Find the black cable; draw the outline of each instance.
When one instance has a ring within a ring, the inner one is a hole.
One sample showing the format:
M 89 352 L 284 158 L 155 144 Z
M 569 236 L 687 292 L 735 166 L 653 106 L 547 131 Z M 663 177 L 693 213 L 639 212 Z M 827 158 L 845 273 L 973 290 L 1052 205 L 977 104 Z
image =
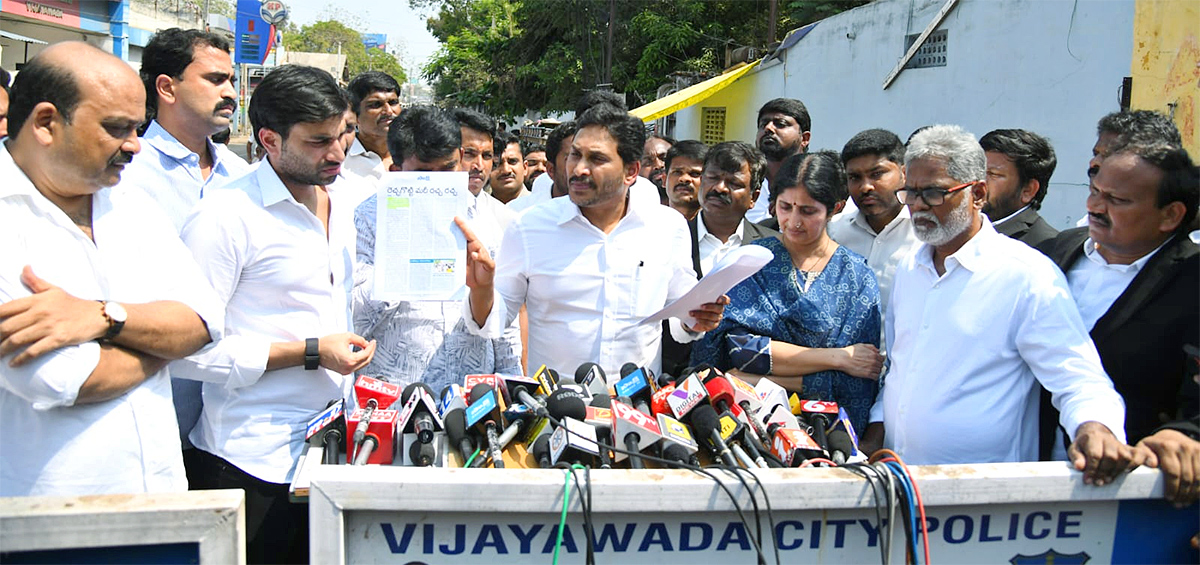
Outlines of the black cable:
M 755 530 L 753 534 L 748 530 L 746 535 L 756 535 L 758 541 L 759 547 L 762 547 L 762 537 L 761 518 L 755 493 L 750 487 L 739 471 L 744 470 L 738 467 L 722 466 L 715 467 L 734 476 L 742 485 L 751 499 L 755 521 Z M 764 555 L 760 553 L 759 565 L 767 565 Z
M 772 547 L 774 551 L 775 559 L 777 565 L 781 565 L 778 545 L 778 541 L 776 533 L 776 525 L 768 493 L 756 474 L 747 469 L 738 469 L 739 472 L 745 472 L 753 478 L 763 496 L 767 512 L 771 534 Z
M 867 482 L 871 489 L 876 516 L 876 528 L 879 538 L 879 545 L 881 553 L 881 563 L 887 563 L 885 538 L 883 534 L 883 518 L 881 514 L 881 499 L 887 497 L 885 492 L 881 498 L 880 488 L 875 481 L 879 479 L 874 472 L 868 472 L 869 467 L 862 466 L 859 464 L 848 464 L 840 467 L 861 477 Z
M 595 539 L 593 525 L 591 517 L 592 503 L 591 496 L 590 473 L 589 469 L 584 465 L 585 474 L 584 483 L 586 486 L 586 494 L 576 473 L 576 469 L 573 465 L 566 468 L 571 473 L 579 498 L 583 515 L 584 523 L 584 532 L 587 539 L 586 552 L 586 561 L 587 565 L 595 565 L 594 548 L 594 543 Z
M 626 450 L 612 446 L 607 446 L 614 451 L 623 453 L 629 456 L 637 456 L 666 466 L 670 468 L 682 468 L 703 474 L 711 479 L 727 494 L 746 530 L 748 538 L 750 537 L 760 561 L 765 563 L 765 557 L 760 546 L 750 533 L 751 529 L 742 509 L 733 493 L 718 478 L 701 467 L 657 457 L 641 453 Z M 543 415 L 555 426 L 563 428 L 568 433 L 590 442 L 594 442 L 594 440 L 564 426 L 561 421 L 548 414 Z

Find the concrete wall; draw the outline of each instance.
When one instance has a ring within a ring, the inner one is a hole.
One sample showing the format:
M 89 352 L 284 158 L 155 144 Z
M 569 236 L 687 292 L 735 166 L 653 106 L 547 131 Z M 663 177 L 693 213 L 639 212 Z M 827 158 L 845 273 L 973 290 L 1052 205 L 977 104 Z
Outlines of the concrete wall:
M 889 128 L 903 139 L 921 125 L 955 122 L 978 136 L 997 128 L 1025 128 L 1050 138 L 1060 160 L 1041 213 L 1057 228 L 1067 227 L 1083 215 L 1087 188 L 1086 166 L 1095 140 L 1095 124 L 1102 115 L 1119 109 L 1118 90 L 1130 70 L 1133 36 L 1134 0 L 960 0 L 939 27 L 948 31 L 947 66 L 904 70 L 886 91 L 881 83 L 904 54 L 906 34 L 919 34 L 942 6 L 944 0 L 880 0 L 824 20 L 783 54 L 784 62 L 766 65 L 701 103 L 677 113 L 676 138 L 698 138 L 702 107 L 727 107 L 726 139 L 754 140 L 756 109 L 769 99 L 784 96 L 802 99 L 812 115 L 812 148 L 839 149 L 856 132 L 873 127 Z
M 1131 72 L 1133 83 L 1131 102 L 1132 108 L 1155 110 L 1172 116 L 1181 134 L 1185 146 L 1194 159 L 1200 156 L 1200 42 L 1197 37 L 1200 26 L 1200 2 L 1173 0 L 1137 0 L 1134 24 L 1134 47 Z

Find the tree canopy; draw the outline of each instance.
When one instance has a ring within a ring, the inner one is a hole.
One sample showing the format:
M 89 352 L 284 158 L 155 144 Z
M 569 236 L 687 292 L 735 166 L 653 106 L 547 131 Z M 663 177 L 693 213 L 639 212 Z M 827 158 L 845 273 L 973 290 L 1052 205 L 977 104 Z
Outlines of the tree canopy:
M 378 49 L 365 49 L 361 33 L 336 20 L 325 20 L 296 29 L 294 25 L 286 25 L 283 37 L 283 44 L 287 49 L 300 52 L 333 53 L 340 51 L 347 56 L 347 79 L 365 71 L 374 70 L 385 72 L 401 83 L 406 82 L 407 77 L 399 61 L 391 54 Z
M 674 72 L 714 75 L 722 71 L 727 47 L 765 48 L 793 28 L 868 2 L 864 0 L 780 0 L 775 37 L 767 38 L 769 0 L 409 0 L 414 9 L 437 11 L 426 23 L 429 30 L 443 45 L 422 70 L 438 97 L 455 104 L 480 107 L 495 115 L 518 115 L 530 110 L 545 112 L 568 110 L 583 92 L 605 85 L 626 94 L 631 108 L 654 99 L 659 86 L 668 83 Z M 606 63 L 610 14 L 612 22 L 611 68 Z

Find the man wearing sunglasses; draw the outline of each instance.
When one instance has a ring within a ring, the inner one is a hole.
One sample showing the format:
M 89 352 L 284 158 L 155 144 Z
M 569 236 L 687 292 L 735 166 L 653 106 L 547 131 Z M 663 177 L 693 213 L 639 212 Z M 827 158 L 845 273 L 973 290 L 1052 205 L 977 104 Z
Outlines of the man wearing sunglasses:
M 883 434 L 883 443 L 917 464 L 975 463 L 1037 460 L 1038 440 L 1038 381 L 1054 395 L 1061 412 L 1061 424 L 1071 435 L 1070 459 L 1088 484 L 1105 485 L 1141 456 L 1124 442 L 1124 404 L 1104 372 L 1098 355 L 1070 295 L 1065 278 L 1046 257 L 1021 242 L 1000 235 L 980 213 L 987 196 L 986 156 L 974 137 L 957 126 L 934 126 L 916 135 L 905 152 L 906 182 L 895 194 L 909 209 L 915 234 L 924 244 L 898 265 L 885 326 L 892 366 L 884 378 L 864 442 L 869 446 Z

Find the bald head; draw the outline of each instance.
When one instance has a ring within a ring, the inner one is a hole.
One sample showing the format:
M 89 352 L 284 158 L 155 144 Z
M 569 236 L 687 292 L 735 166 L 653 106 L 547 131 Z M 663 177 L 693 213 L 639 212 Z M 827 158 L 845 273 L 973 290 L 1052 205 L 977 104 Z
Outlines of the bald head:
M 17 76 L 10 95 L 8 130 L 11 138 L 17 138 L 36 107 L 45 102 L 53 105 L 55 111 L 69 121 L 75 109 L 85 96 L 100 95 L 106 97 L 125 91 L 130 84 L 140 84 L 140 78 L 130 66 L 115 56 L 84 42 L 71 41 L 53 44 L 34 57 Z M 137 98 L 144 107 L 144 91 Z
M 123 61 L 92 46 L 79 42 L 64 42 L 49 47 L 32 60 L 18 75 L 11 92 L 8 149 L 17 164 L 43 193 L 51 192 L 64 198 L 89 194 L 118 182 L 123 168 L 140 148 L 136 130 L 145 118 L 145 91 L 137 74 Z

